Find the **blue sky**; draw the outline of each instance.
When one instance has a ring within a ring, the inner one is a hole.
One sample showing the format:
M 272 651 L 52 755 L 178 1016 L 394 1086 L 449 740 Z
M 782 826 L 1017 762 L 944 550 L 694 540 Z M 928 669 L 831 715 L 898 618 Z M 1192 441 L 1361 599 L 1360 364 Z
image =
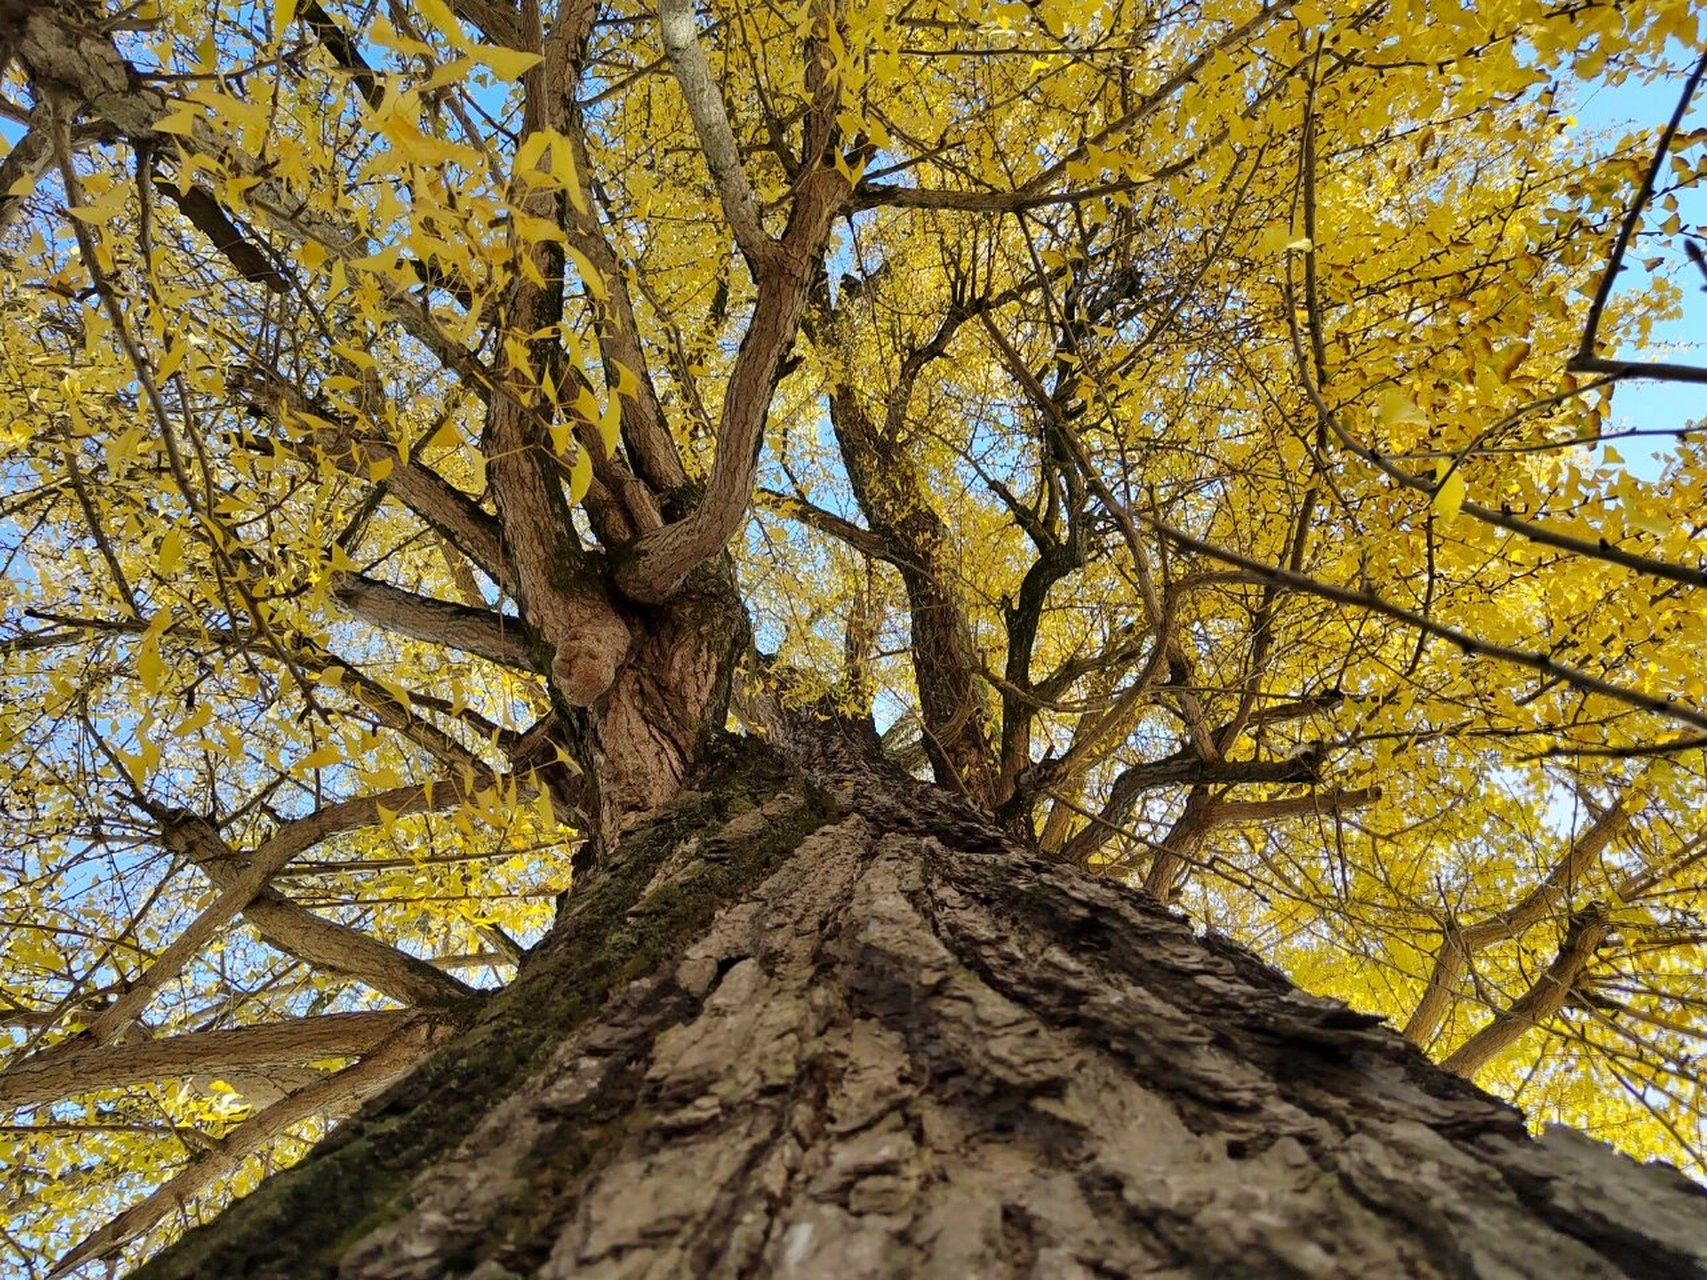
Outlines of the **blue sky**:
M 1654 233 L 1629 255 L 1631 264 L 1619 281 L 1618 296 L 1645 289 L 1650 279 L 1639 260 L 1657 257 L 1665 259 L 1661 272 L 1674 273 L 1685 289 L 1684 315 L 1657 327 L 1656 338 L 1678 346 L 1663 356 L 1655 352 L 1653 357 L 1707 366 L 1707 297 L 1700 274 L 1684 257 L 1681 238 L 1666 240 Z M 1580 86 L 1573 112 L 1581 131 L 1652 131 L 1669 119 L 1681 89 L 1682 73 L 1642 83 L 1633 78 L 1616 87 L 1603 84 Z M 1641 380 L 1624 384 L 1615 391 L 1609 430 L 1678 428 L 1707 416 L 1707 387 Z M 1632 471 L 1648 479 L 1657 475 L 1671 444 L 1662 438 L 1621 441 L 1618 448 Z M 1680 197 L 1680 211 L 1685 225 L 1707 225 L 1707 189 L 1698 186 Z M 1707 127 L 1707 91 L 1697 97 L 1683 123 L 1682 132 Z M 1682 64 L 1686 55 L 1678 49 L 1676 61 Z

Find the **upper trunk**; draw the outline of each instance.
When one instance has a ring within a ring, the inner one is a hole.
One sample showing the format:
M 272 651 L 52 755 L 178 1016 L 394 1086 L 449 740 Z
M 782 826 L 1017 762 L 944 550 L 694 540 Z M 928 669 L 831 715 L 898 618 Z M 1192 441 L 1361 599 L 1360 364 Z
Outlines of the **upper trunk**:
M 611 844 L 638 818 L 674 800 L 711 739 L 723 729 L 729 708 L 731 675 L 751 632 L 727 566 L 721 563 L 696 570 L 670 605 L 656 608 L 625 606 L 630 643 L 612 678 L 580 719 L 585 731 L 573 748 L 598 798 L 589 808 L 602 843 Z
M 752 742 L 718 746 L 675 804 L 629 836 L 578 889 L 557 929 L 475 1027 L 293 1169 L 147 1267 L 145 1276 L 438 1277 L 836 1276 L 1503 1277 L 1707 1276 L 1707 1197 L 1674 1170 L 1636 1164 L 1569 1132 L 1531 1141 L 1516 1112 L 1439 1069 L 1375 1020 L 1302 993 L 1243 950 L 1193 932 L 1146 897 L 1025 851 L 950 796 L 889 774 L 846 742 L 819 737 L 810 779 Z

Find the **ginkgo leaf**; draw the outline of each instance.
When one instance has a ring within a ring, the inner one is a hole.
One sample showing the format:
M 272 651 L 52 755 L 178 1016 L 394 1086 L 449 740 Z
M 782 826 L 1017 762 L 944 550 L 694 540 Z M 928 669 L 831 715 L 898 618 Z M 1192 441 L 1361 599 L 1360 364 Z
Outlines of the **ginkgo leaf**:
M 454 48 L 465 49 L 470 45 L 459 20 L 445 0 L 415 0 L 416 6 L 429 23 L 448 39 Z
M 1297 234 L 1290 225 L 1283 223 L 1275 223 L 1264 229 L 1257 242 L 1257 250 L 1259 254 L 1270 255 L 1286 252 L 1310 252 L 1315 246 L 1310 238 Z
M 1437 487 L 1431 502 L 1431 509 L 1437 518 L 1443 521 L 1450 521 L 1459 514 L 1467 495 L 1467 484 L 1462 469 L 1443 460 L 1437 471 Z
M 182 529 L 174 524 L 162 537 L 156 556 L 155 567 L 158 574 L 164 578 L 175 574 L 184 561 L 185 539 Z
M 345 753 L 340 747 L 327 745 L 315 749 L 298 761 L 296 767 L 301 772 L 330 767 L 342 763 L 345 759 Z
M 1392 388 L 1382 393 L 1377 403 L 1375 414 L 1377 421 L 1385 425 L 1427 425 L 1428 419 L 1412 398 L 1404 392 L 1396 388 Z
M 68 208 L 65 212 L 87 224 L 100 226 L 110 221 L 125 209 L 129 193 L 124 185 L 116 183 L 101 196 L 88 204 Z
M 569 499 L 571 503 L 579 503 L 584 499 L 591 486 L 592 474 L 592 461 L 586 448 L 577 448 L 574 457 L 569 465 Z
M 1629 527 L 1663 538 L 1669 535 L 1673 527 L 1673 522 L 1658 513 L 1647 509 L 1635 499 L 1626 499 L 1623 505 L 1624 522 Z
M 514 81 L 541 62 L 541 55 L 494 45 L 480 45 L 473 48 L 472 55 L 487 66 L 501 79 Z
M 185 737 L 195 734 L 207 726 L 212 721 L 213 709 L 210 703 L 203 702 L 173 730 L 174 736 Z
M 138 673 L 144 689 L 151 694 L 159 692 L 164 682 L 165 667 L 157 641 L 150 638 L 138 647 Z
M 156 132 L 187 137 L 193 136 L 195 125 L 200 116 L 191 104 L 182 104 L 154 123 L 152 127 Z

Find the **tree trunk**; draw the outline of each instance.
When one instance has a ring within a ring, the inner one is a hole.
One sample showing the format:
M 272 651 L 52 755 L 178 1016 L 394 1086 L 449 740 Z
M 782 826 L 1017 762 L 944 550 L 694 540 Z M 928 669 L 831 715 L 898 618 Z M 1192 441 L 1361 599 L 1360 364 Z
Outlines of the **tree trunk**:
M 1396 1033 L 1336 1003 L 1307 996 L 1238 947 L 1194 933 L 1146 897 L 1025 851 L 948 795 L 862 764 L 855 749 L 821 752 L 808 777 L 763 745 L 720 741 L 671 807 L 629 833 L 574 893 L 555 931 L 472 1028 L 290 1170 L 144 1268 L 145 1277 L 337 1276 L 352 1280 L 751 1276 L 852 1277 L 1707 1277 L 1707 1196 L 1674 1170 L 1633 1162 L 1566 1130 L 1531 1141 L 1515 1111 L 1429 1063 Z

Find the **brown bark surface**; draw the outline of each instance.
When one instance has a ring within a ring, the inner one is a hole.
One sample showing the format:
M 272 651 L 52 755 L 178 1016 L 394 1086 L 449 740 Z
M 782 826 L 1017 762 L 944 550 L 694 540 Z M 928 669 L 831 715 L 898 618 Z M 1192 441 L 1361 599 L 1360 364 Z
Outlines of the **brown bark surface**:
M 724 746 L 673 806 L 630 834 L 577 892 L 556 931 L 477 1026 L 360 1116 L 308 1161 L 144 1269 L 153 1280 L 169 1276 L 479 1277 L 857 1276 L 1450 1277 L 1707 1276 L 1707 1196 L 1672 1169 L 1635 1163 L 1565 1130 L 1532 1141 L 1515 1111 L 1432 1065 L 1397 1033 L 1337 1004 L 1308 996 L 1236 946 L 1205 938 L 1143 896 L 1025 851 L 945 794 L 863 766 L 858 749 L 819 739 L 810 781 L 754 745 Z

